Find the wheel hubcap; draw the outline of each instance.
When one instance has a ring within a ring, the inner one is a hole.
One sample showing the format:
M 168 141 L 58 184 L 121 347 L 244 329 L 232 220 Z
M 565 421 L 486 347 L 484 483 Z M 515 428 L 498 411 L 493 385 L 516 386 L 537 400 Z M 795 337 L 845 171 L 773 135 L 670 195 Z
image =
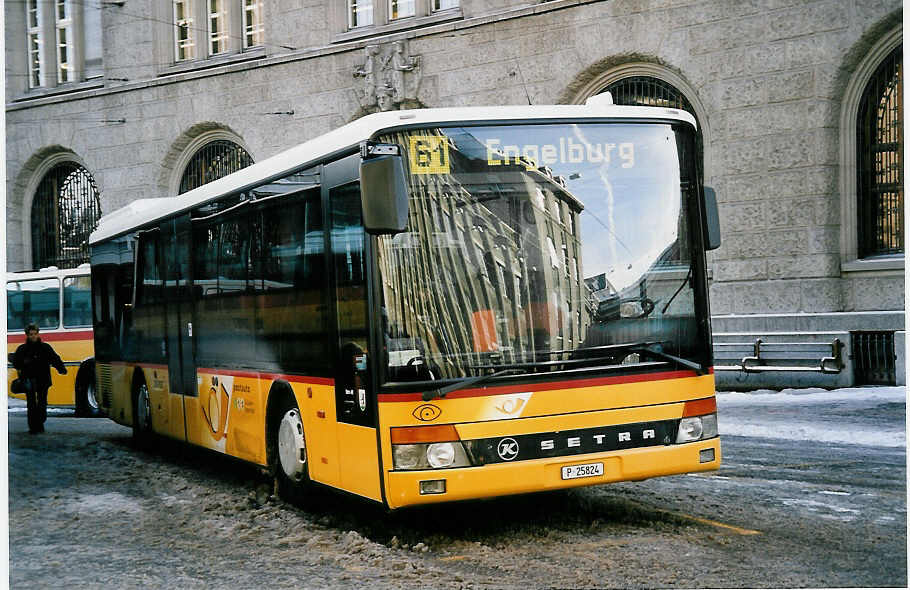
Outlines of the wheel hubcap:
M 96 389 L 94 383 L 89 383 L 86 394 L 87 401 L 90 407 L 94 410 L 98 410 L 100 405 L 96 395 Z
M 278 456 L 282 471 L 288 478 L 298 481 L 304 476 L 306 469 L 306 450 L 302 423 L 298 409 L 291 409 L 285 413 L 280 422 L 278 434 Z
M 148 390 L 146 385 L 144 383 L 140 388 L 138 398 L 137 408 L 139 421 L 138 419 L 139 426 L 143 430 L 150 430 L 150 403 Z

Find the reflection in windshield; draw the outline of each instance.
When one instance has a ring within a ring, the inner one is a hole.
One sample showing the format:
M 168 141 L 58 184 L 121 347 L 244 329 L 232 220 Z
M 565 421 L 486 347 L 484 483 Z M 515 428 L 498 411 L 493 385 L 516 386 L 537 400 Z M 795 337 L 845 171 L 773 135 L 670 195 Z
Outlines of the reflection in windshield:
M 635 362 L 628 349 L 610 345 L 647 341 L 666 353 L 690 358 L 697 355 L 686 211 L 682 205 L 680 156 L 677 147 L 682 133 L 669 125 L 590 124 L 452 128 L 401 132 L 382 139 L 402 145 L 407 156 L 411 194 L 408 231 L 378 240 L 388 375 L 390 382 L 458 378 L 484 373 L 485 368 L 521 364 L 545 370 L 563 368 L 588 357 L 602 363 Z

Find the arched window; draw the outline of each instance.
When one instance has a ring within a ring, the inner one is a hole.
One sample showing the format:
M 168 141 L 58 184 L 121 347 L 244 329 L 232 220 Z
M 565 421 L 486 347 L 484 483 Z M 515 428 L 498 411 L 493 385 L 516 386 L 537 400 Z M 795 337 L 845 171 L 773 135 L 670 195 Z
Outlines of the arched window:
M 101 212 L 99 191 L 91 174 L 82 166 L 74 162 L 65 162 L 54 166 L 40 181 L 32 203 L 31 213 L 32 263 L 35 268 L 54 265 L 63 268 L 72 268 L 89 260 L 88 237 L 97 225 Z
M 610 92 L 613 98 L 614 104 L 636 106 L 652 106 L 670 108 L 687 111 L 698 119 L 694 108 L 684 94 L 671 84 L 658 78 L 650 76 L 630 76 L 615 81 L 606 86 L 601 92 Z M 699 176 L 703 173 L 702 162 L 703 148 L 701 126 L 699 121 L 696 143 L 697 160 L 699 169 Z
M 860 258 L 904 253 L 902 129 L 903 110 L 902 95 L 902 46 L 898 45 L 880 64 L 865 87 L 857 113 L 856 126 L 856 142 L 858 253 Z
M 252 158 L 243 147 L 231 141 L 219 139 L 206 144 L 193 155 L 186 167 L 181 178 L 178 194 L 183 193 L 242 169 L 254 163 Z

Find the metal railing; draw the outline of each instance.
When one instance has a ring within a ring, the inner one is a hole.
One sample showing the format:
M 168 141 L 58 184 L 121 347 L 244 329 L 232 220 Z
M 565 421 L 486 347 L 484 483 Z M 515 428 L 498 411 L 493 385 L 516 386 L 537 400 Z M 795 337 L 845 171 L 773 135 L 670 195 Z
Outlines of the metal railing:
M 715 371 L 741 371 L 747 373 L 778 372 L 811 372 L 827 374 L 839 374 L 845 367 L 842 354 L 844 346 L 840 339 L 835 338 L 830 342 L 779 342 L 767 343 L 758 337 L 754 342 L 714 343 L 715 348 L 727 349 L 732 352 L 751 349 L 752 355 L 743 356 L 738 365 L 715 365 Z M 768 364 L 776 361 L 784 361 L 789 364 Z M 802 361 L 806 364 L 796 364 Z
M 216 140 L 206 144 L 195 153 L 187 165 L 182 175 L 178 195 L 228 175 L 253 164 L 253 159 L 242 147 L 228 140 Z
M 902 47 L 898 46 L 881 64 L 867 85 L 859 110 L 857 120 L 857 195 L 859 215 L 859 256 L 864 257 L 876 255 L 899 254 L 904 252 L 903 185 L 903 154 Z
M 101 214 L 100 195 L 94 180 L 90 173 L 83 167 L 74 162 L 66 162 L 56 166 L 41 180 L 33 200 L 31 215 L 33 258 L 32 263 L 35 268 L 54 266 L 62 268 L 73 268 L 89 260 L 88 237 L 96 226 Z
M 855 380 L 857 385 L 894 385 L 896 381 L 896 359 L 894 343 L 894 331 L 858 331 L 851 333 L 851 355 L 853 363 Z

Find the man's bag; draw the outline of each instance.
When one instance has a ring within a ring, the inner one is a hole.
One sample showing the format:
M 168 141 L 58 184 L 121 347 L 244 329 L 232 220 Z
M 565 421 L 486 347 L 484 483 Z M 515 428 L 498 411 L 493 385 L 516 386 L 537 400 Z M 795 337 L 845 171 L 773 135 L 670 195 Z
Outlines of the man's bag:
M 17 378 L 11 382 L 10 387 L 10 391 L 13 393 L 24 394 L 28 393 L 28 383 L 27 379 Z

